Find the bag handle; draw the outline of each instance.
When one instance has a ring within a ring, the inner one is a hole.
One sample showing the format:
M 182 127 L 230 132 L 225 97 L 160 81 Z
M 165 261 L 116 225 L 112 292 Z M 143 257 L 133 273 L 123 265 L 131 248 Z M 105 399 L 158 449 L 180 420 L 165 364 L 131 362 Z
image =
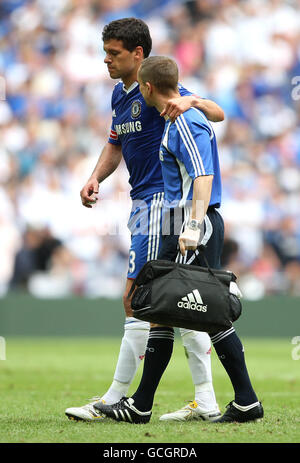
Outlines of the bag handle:
M 201 246 L 200 244 L 196 250 L 195 249 L 195 253 L 194 251 L 195 257 L 201 267 L 201 260 L 200 262 L 199 252 L 201 252 L 203 258 L 207 268 L 210 274 L 216 278 L 217 278 L 213 271 L 212 270 L 209 264 L 205 254 L 204 252 L 205 248 L 205 245 L 201 244 Z
M 204 252 L 206 246 L 202 244 L 200 244 L 196 249 L 194 252 L 195 258 L 198 262 L 199 266 L 202 266 L 202 262 L 200 260 L 199 253 L 201 252 L 203 258 L 207 268 L 209 272 L 212 276 L 216 277 L 216 276 L 210 266 Z M 180 250 L 179 245 L 178 243 L 177 248 L 178 253 L 180 253 Z
M 195 251 L 194 253 L 199 264 L 201 267 L 201 263 L 200 259 L 199 254 L 200 251 L 202 255 L 205 263 L 209 272 L 217 281 L 220 287 L 223 291 L 223 286 L 218 278 L 211 268 L 206 257 L 204 252 L 205 248 L 205 245 L 200 244 L 198 247 Z

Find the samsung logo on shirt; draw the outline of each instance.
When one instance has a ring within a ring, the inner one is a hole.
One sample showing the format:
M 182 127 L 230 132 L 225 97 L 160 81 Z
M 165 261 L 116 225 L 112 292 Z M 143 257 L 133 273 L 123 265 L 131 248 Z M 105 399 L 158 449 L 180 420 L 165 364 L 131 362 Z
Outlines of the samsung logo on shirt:
M 138 132 L 142 131 L 142 125 L 140 121 L 131 121 L 121 124 L 119 124 L 115 125 L 115 130 L 117 133 L 119 135 L 131 133 Z

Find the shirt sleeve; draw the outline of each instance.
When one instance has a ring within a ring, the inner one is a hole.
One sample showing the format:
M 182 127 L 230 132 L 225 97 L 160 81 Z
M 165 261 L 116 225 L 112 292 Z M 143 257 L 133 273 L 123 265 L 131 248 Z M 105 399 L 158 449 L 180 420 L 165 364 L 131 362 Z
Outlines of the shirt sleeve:
M 193 94 L 179 83 L 178 85 L 178 89 L 181 96 L 184 96 L 191 95 Z
M 174 135 L 171 140 L 172 146 L 172 151 L 179 160 L 184 164 L 189 175 L 193 180 L 200 176 L 214 175 L 211 140 L 211 135 L 208 128 L 197 121 L 189 122 L 183 113 L 182 115 L 178 117 L 174 123 Z
M 191 92 L 187 89 L 181 84 L 179 82 L 178 87 L 178 89 L 181 96 L 187 96 L 194 95 L 198 97 L 198 95 L 197 95 L 193 92 Z M 207 98 L 201 97 L 201 99 L 205 100 Z
M 116 85 L 115 87 L 112 94 L 111 101 L 111 107 L 113 118 L 112 116 L 112 121 L 110 134 L 108 140 L 108 142 L 114 145 L 119 145 L 122 143 L 121 142 L 115 129 L 114 122 L 114 118 L 115 110 L 114 105 L 115 107 L 115 103 L 117 88 L 118 88 Z
M 112 121 L 111 129 L 110 134 L 108 140 L 109 143 L 116 145 L 120 145 L 121 143 L 118 136 L 117 132 L 115 131 L 114 122 Z

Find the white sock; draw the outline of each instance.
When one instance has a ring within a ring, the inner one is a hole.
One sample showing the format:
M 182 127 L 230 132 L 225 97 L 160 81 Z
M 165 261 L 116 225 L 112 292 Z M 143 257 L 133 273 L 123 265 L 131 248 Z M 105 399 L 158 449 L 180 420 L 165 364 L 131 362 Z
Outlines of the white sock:
M 195 385 L 195 400 L 201 409 L 209 411 L 217 409 L 219 409 L 217 402 L 216 404 L 216 399 L 212 382 L 207 382 L 201 384 Z
M 189 330 L 180 328 L 180 332 L 182 339 L 183 345 L 185 349 L 192 377 L 193 382 L 195 386 L 195 400 L 202 409 L 211 410 L 217 408 L 216 399 L 212 382 L 211 361 L 211 343 L 209 335 L 207 333 Z
M 124 328 L 124 335 L 122 339 L 118 360 L 114 375 L 114 379 L 109 389 L 101 398 L 108 404 L 112 404 L 118 402 L 122 397 L 126 395 L 130 385 L 135 375 L 141 361 L 144 357 L 149 334 L 150 324 L 136 319 L 133 317 L 126 317 Z

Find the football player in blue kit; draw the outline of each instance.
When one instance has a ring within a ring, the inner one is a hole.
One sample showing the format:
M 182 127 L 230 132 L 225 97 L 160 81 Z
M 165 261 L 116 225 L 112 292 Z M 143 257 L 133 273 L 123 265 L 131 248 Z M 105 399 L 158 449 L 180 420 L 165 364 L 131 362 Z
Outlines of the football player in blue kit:
M 90 209 L 95 204 L 99 190 L 99 184 L 115 171 L 123 155 L 130 177 L 132 208 L 128 225 L 131 235 L 131 246 L 129 252 L 129 266 L 123 300 L 126 316 L 122 341 L 112 384 L 105 394 L 95 397 L 85 406 L 68 408 L 65 412 L 70 419 L 90 421 L 101 420 L 104 416 L 93 406 L 100 401 L 109 404 L 117 403 L 127 392 L 141 360 L 145 354 L 149 331 L 149 324 L 133 318 L 130 301 L 126 298 L 133 280 L 148 260 L 157 258 L 161 242 L 161 223 L 164 194 L 164 187 L 159 156 L 160 141 L 164 128 L 164 113 L 173 119 L 192 106 L 198 107 L 212 121 L 223 121 L 224 113 L 216 103 L 193 95 L 179 84 L 177 97 L 169 100 L 160 115 L 155 108 L 147 106 L 139 89 L 137 78 L 137 72 L 142 60 L 150 55 L 152 43 L 148 27 L 143 21 L 133 18 L 125 18 L 120 20 L 113 21 L 104 28 L 103 36 L 105 60 L 111 79 L 122 79 L 116 84 L 112 96 L 112 124 L 109 139 L 102 151 L 92 175 L 81 191 L 82 204 Z M 181 335 L 195 387 L 195 398 L 192 412 L 185 408 L 176 412 L 168 419 L 199 419 L 210 420 L 220 415 L 214 392 L 212 381 L 210 353 L 211 347 L 209 336 L 204 333 L 181 329 Z
M 224 238 L 224 226 L 222 218 L 218 212 L 221 202 L 221 181 L 217 145 L 214 132 L 206 117 L 199 109 L 192 107 L 183 113 L 173 122 L 166 116 L 165 126 L 160 149 L 160 155 L 166 204 L 174 212 L 167 215 L 170 227 L 170 233 L 164 234 L 158 258 L 173 261 L 180 255 L 184 262 L 191 263 L 195 260 L 195 253 L 199 244 L 206 244 L 205 253 L 209 265 L 214 268 L 220 268 L 220 260 Z M 151 324 L 141 381 L 135 393 L 129 398 L 123 397 L 118 403 L 110 405 L 99 403 L 94 406 L 113 420 L 135 423 L 144 423 L 149 422 L 155 393 L 161 378 L 171 358 L 173 345 L 173 328 L 156 324 Z M 243 347 L 233 326 L 229 330 L 210 334 L 214 348 L 232 383 L 235 395 L 222 417 L 216 416 L 210 420 L 217 423 L 255 421 L 263 417 L 263 409 L 252 387 L 246 366 Z M 137 75 L 141 92 L 147 104 L 161 112 L 169 99 L 178 96 L 178 67 L 172 59 L 165 57 L 150 57 L 143 61 Z M 175 207 L 181 212 L 181 231 L 175 232 L 171 218 L 175 215 Z M 163 421 L 174 417 L 174 412 L 160 417 Z M 193 403 L 184 408 L 193 414 Z M 205 261 L 200 262 L 205 267 Z

